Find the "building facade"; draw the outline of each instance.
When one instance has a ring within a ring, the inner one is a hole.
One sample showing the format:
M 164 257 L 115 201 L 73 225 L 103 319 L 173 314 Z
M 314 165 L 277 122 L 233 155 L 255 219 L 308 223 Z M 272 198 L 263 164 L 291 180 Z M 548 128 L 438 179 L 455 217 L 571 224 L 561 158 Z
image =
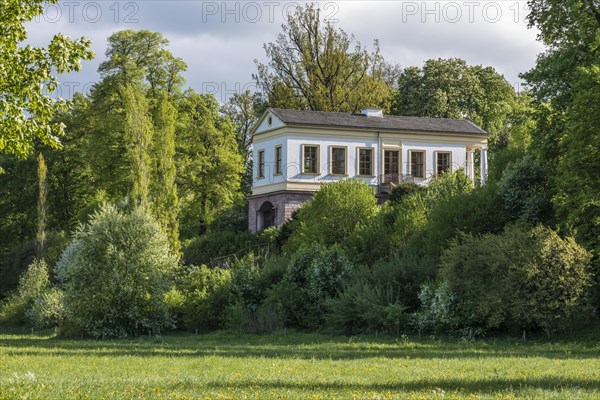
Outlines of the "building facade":
M 467 120 L 389 116 L 384 116 L 381 110 L 365 109 L 359 114 L 278 109 L 268 108 L 253 130 L 253 157 L 254 165 L 252 194 L 249 200 L 249 229 L 254 232 L 268 227 L 281 225 L 325 183 L 347 178 L 359 178 L 376 188 L 380 194 L 387 191 L 396 184 L 409 181 L 425 185 L 434 177 L 447 171 L 455 171 L 461 167 L 474 182 L 477 176 L 484 182 L 487 175 L 487 147 L 488 133 Z M 475 152 L 479 153 L 479 165 L 474 165 Z

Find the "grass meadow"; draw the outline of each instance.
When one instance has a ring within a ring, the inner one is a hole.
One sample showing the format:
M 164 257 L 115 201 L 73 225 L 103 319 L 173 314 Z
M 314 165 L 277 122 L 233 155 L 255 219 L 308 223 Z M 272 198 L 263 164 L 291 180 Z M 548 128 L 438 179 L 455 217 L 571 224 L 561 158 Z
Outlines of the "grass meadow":
M 271 335 L 237 335 L 233 333 L 213 333 L 202 335 L 177 335 L 126 340 L 103 341 L 59 339 L 50 334 L 0 333 L 0 398 L 59 399 L 147 399 L 281 399 L 306 399 L 483 398 L 600 399 L 600 344 L 595 335 L 576 341 L 534 341 L 502 340 L 468 341 L 365 336 L 353 337 L 290 333 Z

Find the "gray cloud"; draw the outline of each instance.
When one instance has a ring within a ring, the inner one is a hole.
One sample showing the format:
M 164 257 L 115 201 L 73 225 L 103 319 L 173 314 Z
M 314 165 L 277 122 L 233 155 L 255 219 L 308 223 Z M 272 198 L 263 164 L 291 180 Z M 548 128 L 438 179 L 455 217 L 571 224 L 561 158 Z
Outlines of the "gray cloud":
M 28 42 L 34 45 L 46 45 L 54 33 L 61 32 L 75 37 L 86 36 L 92 39 L 96 57 L 94 61 L 86 62 L 82 72 L 61 77 L 61 81 L 65 84 L 62 95 L 66 98 L 78 86 L 79 90 L 98 80 L 97 67 L 104 58 L 107 37 L 113 32 L 123 29 L 147 29 L 161 32 L 170 40 L 172 53 L 186 61 L 189 67 L 186 74 L 187 84 L 199 91 L 213 92 L 221 102 L 234 91 L 252 87 L 251 75 L 255 70 L 254 59 L 264 59 L 263 43 L 275 40 L 286 13 L 302 2 L 250 1 L 168 1 L 164 0 L 144 1 L 74 1 L 62 0 L 57 7 L 47 9 L 47 15 L 28 24 L 29 37 Z M 319 1 L 323 16 L 335 22 L 336 26 L 354 34 L 361 43 L 370 46 L 373 39 L 380 39 L 382 54 L 389 60 L 403 66 L 420 65 L 428 58 L 460 57 L 472 64 L 492 65 L 512 83 L 519 82 L 518 74 L 531 68 L 543 46 L 536 41 L 536 31 L 528 29 L 525 22 L 525 1 L 506 2 L 480 1 Z

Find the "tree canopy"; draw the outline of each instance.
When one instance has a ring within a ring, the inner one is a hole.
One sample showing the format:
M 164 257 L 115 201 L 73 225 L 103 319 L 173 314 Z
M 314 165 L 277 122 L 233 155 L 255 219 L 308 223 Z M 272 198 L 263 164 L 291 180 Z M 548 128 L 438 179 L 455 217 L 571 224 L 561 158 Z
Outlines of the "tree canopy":
M 61 34 L 55 35 L 47 48 L 36 48 L 29 45 L 22 47 L 21 43 L 27 39 L 27 33 L 24 24 L 41 14 L 45 3 L 55 3 L 59 0 L 1 0 L 0 6 L 0 152 L 26 157 L 32 152 L 35 139 L 51 147 L 60 147 L 60 138 L 64 130 L 64 125 L 52 119 L 57 112 L 68 108 L 68 102 L 63 99 L 53 99 L 49 94 L 55 92 L 59 83 L 55 74 L 60 74 L 80 70 L 82 60 L 90 60 L 94 55 L 90 48 L 90 40 L 83 38 L 75 40 Z
M 393 114 L 400 115 L 445 118 L 467 118 L 492 134 L 497 134 L 505 125 L 515 103 L 516 95 L 514 90 L 504 77 L 491 67 L 471 66 L 461 59 L 452 58 L 450 59 L 431 59 L 426 61 L 422 68 L 418 67 L 407 67 L 400 74 L 397 90 L 394 97 Z
M 260 91 L 269 105 L 276 107 L 327 111 L 356 112 L 365 107 L 377 107 L 388 108 L 390 97 L 389 77 L 393 74 L 394 68 L 386 64 L 379 52 L 379 46 L 376 40 L 374 52 L 369 52 L 351 35 L 321 20 L 320 11 L 314 4 L 296 9 L 282 26 L 282 31 L 275 42 L 266 43 L 264 47 L 268 60 L 267 64 L 257 63 L 258 72 L 254 76 Z

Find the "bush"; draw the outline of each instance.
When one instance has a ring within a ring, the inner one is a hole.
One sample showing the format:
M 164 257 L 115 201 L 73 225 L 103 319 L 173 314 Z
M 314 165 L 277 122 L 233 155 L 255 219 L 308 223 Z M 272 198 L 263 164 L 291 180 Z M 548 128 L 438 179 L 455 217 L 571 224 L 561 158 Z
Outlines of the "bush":
M 33 305 L 36 300 L 50 287 L 50 283 L 47 264 L 44 260 L 34 260 L 20 278 L 16 291 L 9 295 L 0 305 L 0 324 L 7 326 L 20 326 L 27 325 L 30 321 L 27 315 L 28 311 Z
M 228 231 L 216 232 L 211 232 L 201 236 L 196 237 L 185 242 L 183 250 L 183 260 L 186 265 L 196 265 L 209 264 L 214 258 L 237 254 L 242 255 L 252 251 L 254 246 L 265 244 L 272 244 L 275 242 L 278 232 L 277 228 L 272 227 L 255 234 L 248 232 L 232 232 Z
M 64 320 L 65 316 L 64 303 L 63 299 L 64 293 L 60 290 L 56 288 L 50 288 L 35 299 L 31 307 L 27 310 L 26 314 L 32 326 L 39 329 L 51 328 L 55 328 L 60 326 Z
M 425 192 L 427 188 L 425 186 L 410 182 L 404 182 L 395 186 L 392 190 L 389 196 L 389 201 L 395 204 L 400 203 L 403 198 L 416 192 Z
M 248 204 L 244 201 L 238 201 L 229 208 L 221 212 L 210 225 L 210 230 L 213 232 L 244 232 L 248 231 Z
M 303 247 L 317 244 L 328 246 L 340 243 L 348 236 L 352 234 L 361 222 L 367 221 L 377 213 L 378 209 L 373 191 L 363 180 L 347 179 L 323 185 L 319 191 L 299 210 L 295 228 L 284 249 L 291 254 Z
M 232 297 L 230 293 L 231 271 L 226 269 L 216 268 L 211 269 L 204 265 L 199 267 L 191 266 L 187 270 L 180 278 L 179 290 L 183 296 L 184 300 L 182 308 L 184 328 L 191 330 L 199 330 L 204 331 L 224 328 L 225 310 L 232 301 Z
M 424 229 L 422 239 L 425 252 L 429 255 L 437 259 L 459 232 L 475 234 L 498 233 L 502 232 L 506 224 L 510 219 L 509 215 L 504 211 L 502 200 L 497 193 L 497 185 L 490 183 L 484 186 L 449 198 L 436 203 L 429 212 L 429 219 Z
M 265 304 L 280 306 L 284 312 L 287 325 L 302 328 L 317 329 L 323 326 L 327 301 L 337 296 L 344 278 L 353 268 L 352 264 L 348 261 L 339 249 L 335 248 L 326 249 L 317 246 L 299 250 L 292 259 L 285 273 L 282 281 L 269 290 Z
M 408 328 L 409 312 L 416 310 L 419 304 L 418 297 L 420 286 L 433 275 L 433 271 L 428 270 L 414 250 L 402 246 L 398 253 L 389 260 L 380 261 L 371 267 L 363 266 L 357 269 L 346 277 L 339 296 L 328 302 L 329 310 L 328 321 L 334 329 L 349 333 L 384 331 L 396 333 L 403 327 Z
M 346 237 L 341 244 L 346 253 L 358 265 L 362 264 L 371 265 L 382 259 L 390 256 L 397 246 L 397 236 L 394 231 L 395 223 L 398 213 L 399 206 L 393 207 L 389 203 L 385 203 L 381 208 L 380 212 L 369 220 L 361 222 L 350 236 Z
M 533 246 L 534 251 L 533 256 L 528 262 L 515 270 L 513 279 L 519 296 L 512 298 L 511 307 L 511 317 L 516 325 L 522 328 L 541 328 L 548 336 L 555 331 L 566 329 L 575 319 L 584 317 L 591 283 L 591 254 L 576 243 L 573 238 L 561 239 L 556 232 L 542 226 L 538 226 L 529 232 L 530 242 Z
M 552 214 L 551 202 L 550 201 L 551 195 L 546 174 L 545 168 L 531 156 L 526 156 L 520 160 L 509 164 L 502 176 L 498 185 L 499 193 L 503 200 L 505 209 L 518 220 L 530 223 L 535 223 L 548 222 Z
M 441 200 L 445 200 L 457 195 L 465 193 L 473 189 L 473 182 L 467 177 L 462 169 L 459 169 L 450 173 L 445 173 L 431 180 L 426 191 L 426 197 L 429 205 L 431 206 Z
M 0 267 L 0 298 L 4 297 L 10 292 L 16 289 L 21 276 L 35 259 L 35 245 L 36 241 L 33 239 L 23 243 L 6 254 Z M 45 260 L 48 267 L 51 280 L 53 276 L 53 268 L 68 244 L 69 240 L 67 236 L 64 232 L 48 232 L 46 242 L 46 253 Z
M 531 229 L 516 226 L 508 229 L 501 235 L 490 234 L 479 237 L 464 235 L 454 243 L 442 254 L 438 293 L 426 295 L 429 300 L 423 304 L 422 319 L 432 321 L 428 326 L 438 326 L 453 331 L 472 330 L 482 332 L 508 327 L 523 329 L 540 329 L 548 334 L 566 327 L 573 318 L 581 318 L 584 314 L 590 281 L 590 254 L 569 238 L 563 240 L 553 231 L 542 226 Z M 447 306 L 442 314 L 436 311 L 441 303 Z
M 57 274 L 64 287 L 66 309 L 71 329 L 77 328 L 94 337 L 124 337 L 145 334 L 157 334 L 172 326 L 165 297 L 171 286 L 170 280 L 177 265 L 177 257 L 171 253 L 167 237 L 156 222 L 147 214 L 141 210 L 125 213 L 110 205 L 106 205 L 93 215 L 89 225 L 83 227 L 77 232 L 71 245 L 66 249 L 57 266 Z

